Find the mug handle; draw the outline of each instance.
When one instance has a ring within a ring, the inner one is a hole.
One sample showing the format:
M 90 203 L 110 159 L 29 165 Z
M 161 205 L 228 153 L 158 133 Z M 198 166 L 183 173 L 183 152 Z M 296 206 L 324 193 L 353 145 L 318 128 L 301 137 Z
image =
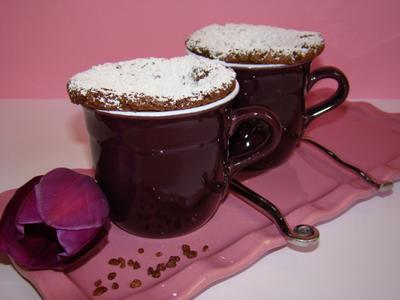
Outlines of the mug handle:
M 310 74 L 309 80 L 306 88 L 307 92 L 314 86 L 317 81 L 328 78 L 336 81 L 338 85 L 336 90 L 334 94 L 327 99 L 321 102 L 306 109 L 305 116 L 304 125 L 306 126 L 312 121 L 316 118 L 333 109 L 343 103 L 347 96 L 349 92 L 349 83 L 346 77 L 342 71 L 334 67 L 326 66 L 327 67 L 322 67 L 315 70 Z
M 228 166 L 230 175 L 231 177 L 240 170 L 253 163 L 267 156 L 276 148 L 280 141 L 282 136 L 282 127 L 277 116 L 273 112 L 266 108 L 261 106 L 248 106 L 250 107 L 245 107 L 234 110 L 231 119 L 231 125 L 229 131 L 229 138 L 233 136 L 239 125 L 249 119 L 258 119 L 268 124 L 271 129 L 272 133 L 271 137 L 267 139 L 262 143 L 253 149 L 244 153 L 237 154 L 229 158 Z

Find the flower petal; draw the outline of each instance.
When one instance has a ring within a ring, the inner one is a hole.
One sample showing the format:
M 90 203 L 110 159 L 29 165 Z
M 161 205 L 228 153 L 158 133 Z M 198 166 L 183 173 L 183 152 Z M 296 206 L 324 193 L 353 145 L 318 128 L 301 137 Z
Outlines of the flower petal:
M 17 264 L 23 268 L 31 270 L 49 269 L 64 270 L 81 264 L 107 243 L 105 237 L 109 230 L 108 206 L 101 191 L 90 177 L 65 169 L 57 169 L 48 173 L 49 177 L 37 176 L 17 190 L 8 203 L 0 221 L 0 252 L 6 254 Z M 71 230 L 56 228 L 59 224 L 71 227 Z M 48 217 L 45 221 L 43 216 Z M 83 228 L 90 225 L 90 228 Z
M 55 250 L 59 247 L 56 243 L 35 237 L 27 239 L 19 240 L 16 238 L 20 235 L 16 226 L 15 225 L 17 213 L 22 204 L 27 198 L 34 187 L 40 180 L 42 176 L 37 176 L 18 189 L 8 203 L 0 221 L 0 234 L 2 241 L 2 246 L 0 250 L 13 259 L 16 263 L 22 267 L 30 269 L 39 269 L 44 266 L 48 267 L 53 264 L 52 257 L 54 257 Z
M 59 245 L 55 243 L 42 238 L 35 237 L 35 238 L 28 237 L 28 238 L 18 242 L 18 245 L 14 244 L 12 247 L 8 247 L 8 255 L 20 266 L 26 269 L 33 270 L 45 269 L 52 268 L 59 268 L 66 263 L 60 263 L 57 259 L 57 253 L 59 250 Z
M 68 256 L 72 256 L 78 253 L 88 244 L 99 234 L 99 228 L 95 228 L 91 229 L 71 230 L 57 230 L 57 235 L 59 243 L 66 250 L 58 255 L 66 257 Z
M 41 223 L 42 221 L 38 212 L 36 202 L 36 197 L 34 192 L 34 188 L 32 186 L 32 190 L 29 191 L 26 196 L 24 200 L 18 210 L 16 216 L 16 224 L 15 224 L 17 229 L 21 234 L 22 236 L 24 233 L 24 226 L 22 225 L 30 224 Z
M 76 230 L 87 229 L 99 227 L 108 222 L 109 209 L 104 194 L 96 183 L 93 178 L 86 176 L 65 168 L 58 168 L 51 171 L 42 177 L 40 183 L 35 186 L 35 190 L 38 210 L 42 220 L 49 226 L 57 229 Z

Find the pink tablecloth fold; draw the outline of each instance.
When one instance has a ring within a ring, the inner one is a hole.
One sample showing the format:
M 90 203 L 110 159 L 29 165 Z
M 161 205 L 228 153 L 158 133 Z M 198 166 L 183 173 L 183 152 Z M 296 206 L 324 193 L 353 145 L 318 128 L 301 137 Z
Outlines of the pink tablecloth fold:
M 69 273 L 49 271 L 32 272 L 17 270 L 33 284 L 44 299 L 54 300 L 81 299 L 185 299 L 193 297 L 214 283 L 238 272 L 247 267 L 269 252 L 286 243 L 274 225 L 265 217 L 257 212 L 233 195 L 229 195 L 212 220 L 199 230 L 191 234 L 178 238 L 162 240 L 152 240 L 132 236 L 113 226 L 110 232 L 107 245 L 84 265 Z M 331 220 L 347 210 L 356 203 L 376 195 L 376 190 L 364 182 L 352 172 L 344 168 L 312 146 L 304 143 L 300 145 L 292 157 L 281 167 L 265 172 L 240 174 L 239 178 L 244 183 L 276 204 L 283 212 L 292 226 L 301 223 L 316 224 Z M 308 129 L 306 134 L 334 151 L 344 159 L 358 166 L 381 180 L 396 180 L 400 178 L 400 114 L 386 114 L 366 103 L 350 103 L 343 106 L 315 121 Z M 147 275 L 147 267 L 167 261 L 170 255 L 180 255 L 181 259 L 176 268 L 168 269 L 157 279 Z M 139 261 L 142 267 L 136 271 L 131 268 L 120 269 L 106 264 L 111 257 L 131 258 Z M 188 244 L 199 251 L 196 259 L 188 259 L 181 255 L 181 244 Z M 96 279 L 101 279 L 108 290 L 105 294 L 96 297 L 92 296 Z M 115 290 L 111 289 L 112 281 L 107 280 L 107 274 L 113 271 L 118 274 L 114 281 L 119 283 L 119 289 Z M 13 193 L 9 191 L 0 195 L 0 212 Z M 142 280 L 142 287 L 135 289 L 130 288 L 129 284 L 134 278 Z M 204 245 L 209 245 L 209 250 L 205 252 L 201 250 Z M 137 253 L 137 248 L 144 248 L 145 252 L 141 254 Z M 159 251 L 163 253 L 159 258 L 154 254 Z

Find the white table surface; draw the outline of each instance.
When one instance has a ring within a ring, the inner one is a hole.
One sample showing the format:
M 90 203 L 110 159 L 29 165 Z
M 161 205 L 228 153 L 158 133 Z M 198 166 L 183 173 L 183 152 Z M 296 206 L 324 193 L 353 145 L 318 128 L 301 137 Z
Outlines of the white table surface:
M 396 183 L 392 194 L 383 198 L 377 197 L 356 205 L 340 217 L 318 227 L 321 235 L 319 246 L 311 252 L 298 252 L 289 248 L 284 248 L 269 254 L 244 271 L 215 285 L 197 296 L 196 300 L 225 299 L 305 299 L 309 300 L 352 299 L 373 299 L 400 300 L 400 184 Z M 56 167 L 83 168 L 90 168 L 90 155 L 82 113 L 79 107 L 71 104 L 66 100 L 0 100 L 0 191 L 17 187 L 36 175 L 42 174 Z M 36 300 L 41 298 L 31 286 L 15 272 L 5 257 L 0 257 L 0 300 Z M 370 102 L 387 112 L 400 112 L 400 100 L 375 100 Z

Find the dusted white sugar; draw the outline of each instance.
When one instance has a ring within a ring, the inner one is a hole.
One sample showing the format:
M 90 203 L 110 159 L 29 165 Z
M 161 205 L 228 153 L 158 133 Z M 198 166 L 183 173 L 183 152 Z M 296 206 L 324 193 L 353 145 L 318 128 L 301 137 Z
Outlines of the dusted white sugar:
M 96 98 L 106 105 L 116 105 L 119 101 L 111 98 L 124 97 L 130 101 L 134 101 L 139 98 L 150 97 L 162 102 L 167 101 L 175 101 L 185 99 L 192 101 L 203 100 L 203 96 L 228 87 L 235 79 L 235 75 L 234 71 L 223 66 L 221 63 L 207 59 L 188 56 L 167 59 L 163 58 L 150 58 L 138 59 L 114 63 L 108 63 L 96 66 L 71 78 L 68 85 L 69 91 L 76 91 L 83 95 L 88 93 L 99 92 L 106 97 Z
M 188 49 L 197 50 L 207 49 L 211 58 L 223 60 L 230 55 L 246 55 L 250 53 L 262 53 L 271 52 L 289 57 L 293 56 L 294 52 L 301 55 L 311 51 L 313 47 L 319 47 L 325 43 L 320 33 L 314 32 L 293 30 L 263 25 L 235 24 L 228 24 L 222 25 L 214 24 L 203 28 L 193 33 L 186 42 Z

